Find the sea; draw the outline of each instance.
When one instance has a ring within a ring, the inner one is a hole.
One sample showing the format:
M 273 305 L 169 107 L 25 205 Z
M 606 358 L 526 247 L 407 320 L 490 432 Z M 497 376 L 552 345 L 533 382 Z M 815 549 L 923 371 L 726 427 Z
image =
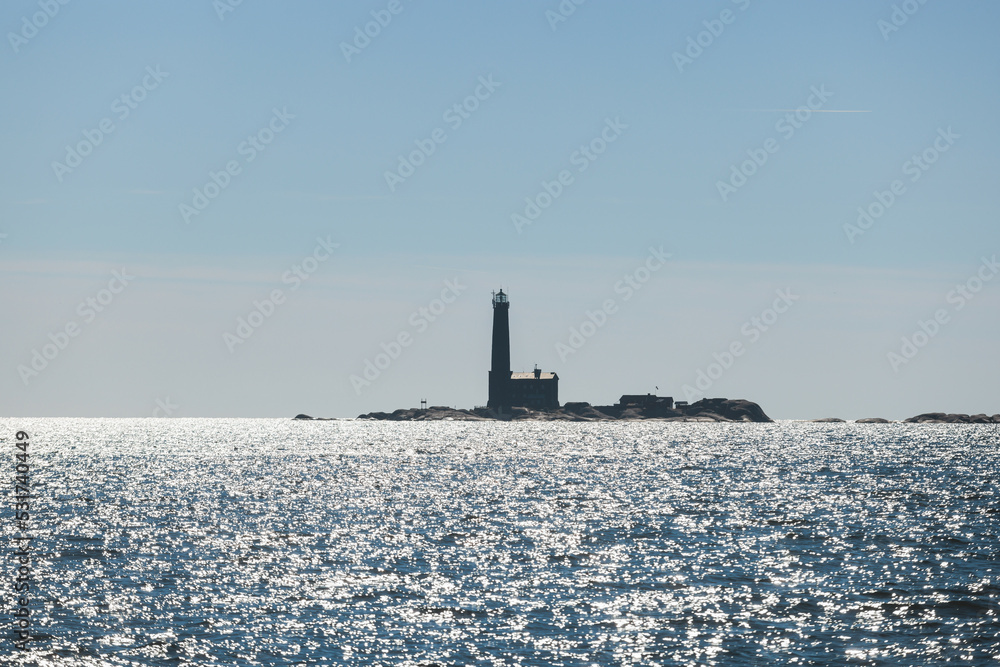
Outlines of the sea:
M 4 498 L 2 514 L 0 665 L 555 665 L 1000 665 L 1000 433 L 995 425 L 809 423 L 529 422 L 458 422 L 296 421 L 288 419 L 0 419 Z M 18 525 L 15 515 L 16 432 L 30 435 L 26 461 L 31 489 L 29 520 Z M 20 571 L 14 537 L 30 536 L 29 591 L 13 592 Z M 21 602 L 29 609 L 32 638 L 23 650 L 14 645 Z

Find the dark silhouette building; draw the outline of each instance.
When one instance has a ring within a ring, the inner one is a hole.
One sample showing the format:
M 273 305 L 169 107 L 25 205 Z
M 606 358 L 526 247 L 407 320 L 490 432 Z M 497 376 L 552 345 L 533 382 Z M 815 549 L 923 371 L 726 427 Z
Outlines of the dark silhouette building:
M 620 407 L 624 409 L 631 408 L 657 408 L 674 409 L 674 403 L 672 397 L 661 397 L 651 394 L 644 395 L 622 395 L 616 407 Z
M 511 373 L 511 378 L 509 386 L 509 393 L 511 405 L 544 410 L 559 408 L 558 395 L 558 375 L 553 372 L 544 372 L 537 368 L 531 373 Z
M 491 369 L 489 373 L 489 396 L 487 407 L 500 411 L 508 410 L 512 407 L 522 407 L 539 410 L 555 409 L 559 407 L 558 396 L 558 377 L 556 373 L 544 373 L 539 369 L 526 373 L 512 373 L 510 366 L 509 305 L 507 296 L 502 289 L 493 295 L 493 324 Z

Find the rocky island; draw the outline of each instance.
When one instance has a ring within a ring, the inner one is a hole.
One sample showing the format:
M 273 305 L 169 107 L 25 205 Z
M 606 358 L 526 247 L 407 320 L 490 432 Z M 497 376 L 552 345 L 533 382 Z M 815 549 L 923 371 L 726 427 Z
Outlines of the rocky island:
M 569 402 L 561 405 L 558 399 L 559 375 L 554 372 L 544 372 L 536 366 L 532 372 L 514 372 L 511 368 L 509 311 L 510 303 L 507 294 L 502 289 L 492 294 L 493 319 L 491 365 L 488 375 L 488 400 L 486 406 L 467 409 L 438 406 L 414 408 L 396 410 L 390 413 L 375 412 L 359 415 L 358 419 L 400 421 L 453 420 L 472 421 L 592 421 L 637 420 L 722 422 L 772 422 L 757 404 L 743 399 L 707 398 L 691 403 L 653 395 L 623 395 L 615 405 L 594 405 L 584 402 Z M 356 387 L 365 385 L 366 379 L 352 376 L 351 381 Z M 308 415 L 300 414 L 294 419 L 311 420 Z
M 653 420 L 662 421 L 709 422 L 768 422 L 772 421 L 756 403 L 747 400 L 718 398 L 705 399 L 689 404 L 681 402 L 674 404 L 669 398 L 648 396 L 624 396 L 616 405 L 594 406 L 585 402 L 570 402 L 553 409 L 536 409 L 521 407 L 514 407 L 502 412 L 481 406 L 470 410 L 439 406 L 424 408 L 399 409 L 392 412 L 375 412 L 359 415 L 358 419 L 398 421 L 420 421 L 443 420 L 468 421 L 575 421 L 579 422 Z M 299 415 L 295 419 L 311 419 L 305 415 Z
M 392 412 L 373 412 L 360 415 L 356 419 L 369 420 L 402 421 L 629 421 L 645 420 L 689 422 L 773 422 L 757 404 L 743 399 L 714 398 L 701 400 L 691 404 L 679 403 L 669 406 L 664 398 L 652 396 L 653 400 L 618 403 L 610 406 L 594 406 L 585 402 L 570 402 L 556 409 L 543 410 L 515 407 L 504 413 L 499 413 L 489 408 L 459 409 L 446 406 L 433 406 L 425 408 L 398 409 Z M 897 423 L 940 424 L 1000 424 L 1000 414 L 924 413 Z M 882 418 L 865 418 L 852 421 L 857 424 L 890 424 L 895 422 Z M 809 420 L 815 423 L 851 423 L 839 417 Z M 333 418 L 316 418 L 300 413 L 294 420 L 330 420 Z M 623 399 L 645 398 L 622 396 Z

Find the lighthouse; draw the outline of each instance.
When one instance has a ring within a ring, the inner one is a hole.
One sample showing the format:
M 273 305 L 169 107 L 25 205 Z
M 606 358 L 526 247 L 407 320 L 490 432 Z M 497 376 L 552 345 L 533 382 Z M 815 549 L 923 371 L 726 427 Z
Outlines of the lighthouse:
M 558 398 L 558 377 L 556 373 L 544 372 L 537 368 L 530 372 L 511 373 L 509 322 L 509 303 L 507 295 L 501 290 L 493 294 L 492 304 L 493 308 L 492 357 L 489 375 L 489 395 L 487 407 L 498 411 L 509 411 L 511 407 L 521 407 L 539 410 L 557 409 L 559 405 Z
M 501 290 L 493 294 L 492 360 L 489 375 L 489 396 L 487 407 L 498 410 L 510 407 L 509 392 L 509 386 L 511 374 L 510 357 L 509 314 L 509 302 L 506 294 Z

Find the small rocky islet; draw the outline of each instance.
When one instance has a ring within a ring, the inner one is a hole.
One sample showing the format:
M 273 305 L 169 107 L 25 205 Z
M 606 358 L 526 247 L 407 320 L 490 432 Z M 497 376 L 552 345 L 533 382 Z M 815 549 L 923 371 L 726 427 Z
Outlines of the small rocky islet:
M 934 423 L 939 424 L 943 423 L 956 424 L 981 424 L 1000 423 L 1000 414 L 995 414 L 991 416 L 982 413 L 972 415 L 961 413 L 944 413 L 937 412 L 922 414 L 903 420 L 899 423 Z M 863 424 L 880 424 L 895 423 L 891 420 L 880 418 L 864 418 L 855 420 L 854 423 Z M 809 420 L 815 423 L 848 423 L 845 419 L 831 417 L 819 419 Z

